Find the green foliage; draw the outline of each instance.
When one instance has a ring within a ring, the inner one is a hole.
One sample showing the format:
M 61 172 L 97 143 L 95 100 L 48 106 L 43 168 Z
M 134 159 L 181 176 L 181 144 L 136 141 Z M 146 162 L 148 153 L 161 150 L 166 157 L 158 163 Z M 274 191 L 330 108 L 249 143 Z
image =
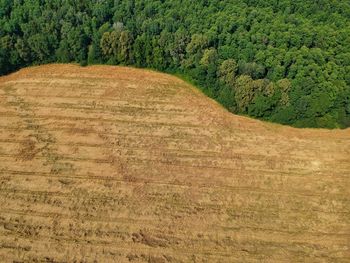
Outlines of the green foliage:
M 306 1 L 275 0 L 207 1 L 179 0 L 144 1 L 134 0 L 78 1 L 55 0 L 0 0 L 0 74 L 5 74 L 28 65 L 53 62 L 76 62 L 82 65 L 99 63 L 133 65 L 181 74 L 191 79 L 209 95 L 233 112 L 299 127 L 311 127 L 342 128 L 350 126 L 350 2 L 338 0 Z
M 218 70 L 218 75 L 220 80 L 223 84 L 228 86 L 232 88 L 234 87 L 238 66 L 235 60 L 233 59 L 228 59 L 224 61 L 223 61 L 220 66 Z
M 265 119 L 269 116 L 270 116 L 273 111 L 275 106 L 276 106 L 277 100 L 277 96 L 267 97 L 260 94 L 261 95 L 256 96 L 252 102 L 253 103 L 250 103 L 248 107 L 248 111 L 249 115 L 260 118 L 264 118 Z

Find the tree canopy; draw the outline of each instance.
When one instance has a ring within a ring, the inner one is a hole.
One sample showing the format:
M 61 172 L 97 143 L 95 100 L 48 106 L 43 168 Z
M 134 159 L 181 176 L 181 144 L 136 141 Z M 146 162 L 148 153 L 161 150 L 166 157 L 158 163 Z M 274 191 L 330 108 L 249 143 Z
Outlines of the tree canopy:
M 118 64 L 152 68 L 167 72 L 183 74 L 201 88 L 206 94 L 219 101 L 232 112 L 299 127 L 313 127 L 342 128 L 350 126 L 350 2 L 338 0 L 303 1 L 299 0 L 234 0 L 230 1 L 210 0 L 114 0 L 92 1 L 52 0 L 0 0 L 0 74 L 6 74 L 25 66 L 53 62 L 76 62 L 82 64 Z

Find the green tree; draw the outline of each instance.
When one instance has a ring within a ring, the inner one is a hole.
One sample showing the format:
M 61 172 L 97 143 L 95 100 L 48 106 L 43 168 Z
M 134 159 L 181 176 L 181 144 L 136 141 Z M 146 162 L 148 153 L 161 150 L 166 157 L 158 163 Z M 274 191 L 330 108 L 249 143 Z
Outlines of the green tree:
M 128 31 L 123 31 L 120 33 L 118 45 L 118 61 L 119 61 L 125 64 L 130 64 L 132 61 L 132 55 L 133 57 L 132 50 L 133 38 L 131 33 Z
M 218 71 L 218 75 L 222 83 L 232 88 L 234 87 L 238 66 L 235 60 L 233 59 L 228 59 L 224 61 L 223 61 L 220 66 Z
M 248 107 L 254 98 L 254 85 L 253 80 L 250 76 L 246 75 L 242 75 L 237 78 L 235 88 L 235 98 L 239 112 L 243 113 L 247 112 Z

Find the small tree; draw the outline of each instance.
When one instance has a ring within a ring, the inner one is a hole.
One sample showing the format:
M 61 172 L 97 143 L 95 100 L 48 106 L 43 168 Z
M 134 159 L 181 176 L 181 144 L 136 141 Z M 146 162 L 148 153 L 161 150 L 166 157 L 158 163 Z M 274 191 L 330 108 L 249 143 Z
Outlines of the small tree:
M 235 83 L 236 75 L 238 68 L 238 66 L 235 60 L 233 59 L 227 59 L 229 60 L 225 60 L 220 66 L 218 71 L 218 75 L 221 82 L 230 87 L 233 88 Z

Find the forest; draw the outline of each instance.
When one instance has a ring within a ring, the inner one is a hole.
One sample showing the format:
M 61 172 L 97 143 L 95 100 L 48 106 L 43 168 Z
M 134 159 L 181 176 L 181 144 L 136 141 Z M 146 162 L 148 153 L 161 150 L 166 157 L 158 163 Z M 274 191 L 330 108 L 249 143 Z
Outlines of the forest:
M 194 84 L 233 113 L 297 127 L 338 128 L 350 127 L 350 1 L 338 0 L 233 0 L 226 1 L 214 0 L 100 0 L 93 1 L 75 0 L 0 0 L 0 75 L 7 74 L 23 67 L 48 63 L 78 63 L 84 66 L 94 64 L 127 65 L 157 70 L 178 75 Z

